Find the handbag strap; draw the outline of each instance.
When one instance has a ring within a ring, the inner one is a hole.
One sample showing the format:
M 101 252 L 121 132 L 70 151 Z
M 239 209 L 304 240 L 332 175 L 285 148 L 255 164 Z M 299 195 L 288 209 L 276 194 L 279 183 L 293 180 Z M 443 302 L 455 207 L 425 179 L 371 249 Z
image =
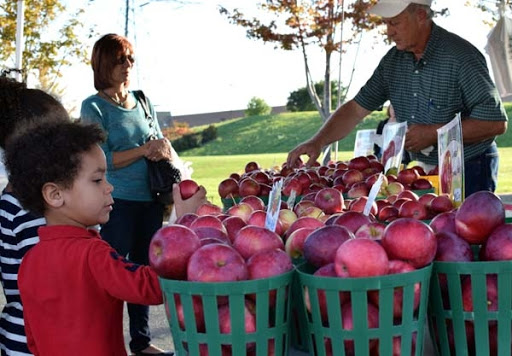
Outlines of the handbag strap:
M 138 91 L 134 91 L 138 100 L 142 107 L 145 114 L 146 118 L 149 122 L 150 129 L 151 128 L 152 128 L 154 132 L 150 135 L 149 139 L 157 139 L 156 130 L 156 120 L 151 114 L 149 107 L 149 103 L 147 98 L 142 90 L 136 90 Z

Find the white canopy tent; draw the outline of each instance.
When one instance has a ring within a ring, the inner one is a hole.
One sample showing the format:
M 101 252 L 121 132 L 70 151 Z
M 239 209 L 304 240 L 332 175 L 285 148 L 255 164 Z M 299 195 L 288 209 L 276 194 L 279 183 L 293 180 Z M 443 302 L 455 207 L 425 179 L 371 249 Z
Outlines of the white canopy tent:
M 512 19 L 502 15 L 495 27 L 491 31 L 488 36 L 488 42 L 486 48 L 486 50 L 489 55 L 494 75 L 494 79 L 498 90 L 503 101 L 512 101 Z

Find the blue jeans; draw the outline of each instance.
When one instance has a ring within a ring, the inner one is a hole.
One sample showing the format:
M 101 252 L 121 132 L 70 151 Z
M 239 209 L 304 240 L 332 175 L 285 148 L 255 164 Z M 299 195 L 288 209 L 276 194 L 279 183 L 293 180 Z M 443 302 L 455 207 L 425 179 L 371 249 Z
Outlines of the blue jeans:
M 496 143 L 493 143 L 489 148 L 480 155 L 469 160 L 464 163 L 465 183 L 465 197 L 467 197 L 473 193 L 481 190 L 485 190 L 493 192 L 495 191 L 497 184 L 499 161 L 498 151 Z
M 114 199 L 113 209 L 110 214 L 110 218 L 108 222 L 101 227 L 100 233 L 103 239 L 109 243 L 121 256 L 127 256 L 132 261 L 139 264 L 148 265 L 149 244 L 154 233 L 162 226 L 164 205 L 154 202 L 143 202 Z M 149 315 L 149 306 L 128 303 L 127 306 L 130 322 L 130 332 L 131 340 L 129 345 L 132 352 L 137 352 L 142 350 L 149 346 L 151 340 L 151 336 L 148 323 Z

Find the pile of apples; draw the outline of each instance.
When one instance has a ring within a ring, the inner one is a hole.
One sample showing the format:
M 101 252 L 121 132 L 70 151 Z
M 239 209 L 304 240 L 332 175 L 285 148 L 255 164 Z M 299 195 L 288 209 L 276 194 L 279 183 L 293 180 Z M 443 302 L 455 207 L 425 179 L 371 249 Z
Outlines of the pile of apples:
M 196 214 L 189 213 L 182 216 L 175 223 L 163 227 L 154 234 L 149 247 L 149 262 L 154 271 L 162 278 L 200 282 L 226 282 L 261 279 L 283 274 L 293 269 L 292 259 L 284 250 L 284 242 L 277 233 L 261 226 L 260 215 L 253 214 L 247 221 L 236 215 L 221 214 L 221 208 L 207 202 L 199 207 Z M 226 295 L 217 299 L 220 333 L 231 333 L 230 307 L 228 301 L 229 290 L 226 290 Z M 245 298 L 244 319 L 246 333 L 256 332 L 256 296 L 248 293 Z M 193 296 L 193 306 L 197 332 L 205 332 L 205 326 L 203 306 L 200 296 Z M 187 199 L 199 189 L 197 183 L 191 180 L 185 180 L 180 183 L 180 191 L 183 199 Z M 182 303 L 176 293 L 175 298 L 177 318 L 181 329 L 185 331 L 185 324 Z M 276 303 L 276 290 L 269 291 L 269 306 L 272 310 Z M 223 345 L 223 355 L 231 355 L 230 345 Z M 255 347 L 254 343 L 247 343 L 247 352 L 253 352 Z M 207 345 L 201 345 L 200 354 L 208 354 Z M 274 353 L 272 343 L 269 347 L 269 355 Z M 259 197 L 259 202 L 263 208 L 263 202 Z M 238 208 L 243 211 L 243 206 Z
M 506 211 L 500 198 L 491 192 L 481 191 L 473 194 L 466 198 L 458 209 L 437 215 L 429 224 L 437 235 L 438 247 L 434 262 L 475 263 L 479 261 L 512 261 L 512 225 L 505 223 Z M 486 291 L 475 291 L 486 294 L 485 298 L 488 311 L 498 311 L 498 286 L 496 274 L 486 274 Z M 463 311 L 468 312 L 473 312 L 473 293 L 471 283 L 471 275 L 461 273 L 461 279 L 460 283 Z M 440 284 L 443 305 L 445 309 L 451 309 L 448 288 L 458 288 L 458 286 L 448 286 L 446 278 L 443 274 L 436 275 Z M 498 355 L 496 322 L 491 321 L 488 326 L 490 355 Z M 466 319 L 465 324 L 468 350 L 474 349 L 474 322 Z M 454 350 L 454 344 L 453 327 L 448 327 L 448 338 L 451 349 Z M 479 253 L 476 259 L 471 245 L 479 245 Z
M 350 199 L 368 195 L 370 189 L 380 173 L 384 173 L 384 168 L 381 162 L 373 155 L 355 157 L 348 161 L 332 162 L 327 165 L 321 165 L 317 162 L 313 167 L 307 167 L 302 164 L 299 168 L 287 167 L 286 162 L 280 167 L 263 170 L 258 163 L 253 161 L 247 163 L 242 174 L 234 172 L 227 178 L 220 182 L 218 186 L 219 196 L 223 199 L 242 197 L 250 195 L 261 196 L 268 196 L 272 186 L 277 180 L 283 180 L 282 194 L 289 197 L 294 190 L 296 196 L 310 196 L 325 187 L 332 187 L 347 195 L 345 196 Z M 399 171 L 396 175 L 388 172 L 385 176 L 380 193 L 384 196 L 394 195 L 404 190 L 425 190 L 433 188 L 431 182 L 426 178 L 426 174 L 422 167 L 416 166 Z

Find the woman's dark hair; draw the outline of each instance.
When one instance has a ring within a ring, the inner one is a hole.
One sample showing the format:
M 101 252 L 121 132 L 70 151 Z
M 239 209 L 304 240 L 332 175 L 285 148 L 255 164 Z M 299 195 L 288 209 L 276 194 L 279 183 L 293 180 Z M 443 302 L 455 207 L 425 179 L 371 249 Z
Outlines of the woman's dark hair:
M 28 126 L 18 131 L 7 143 L 5 153 L 5 161 L 13 191 L 25 209 L 37 214 L 43 214 L 45 210 L 45 204 L 42 194 L 44 184 L 51 182 L 63 185 L 65 187 L 71 187 L 81 166 L 82 154 L 88 151 L 95 145 L 104 142 L 105 138 L 102 128 L 95 124 L 85 124 L 74 122 L 46 122 Z
M 107 88 L 111 86 L 111 74 L 117 62 L 117 58 L 127 50 L 133 53 L 133 46 L 125 37 L 115 34 L 106 34 L 99 39 L 94 45 L 91 58 L 91 63 L 94 75 L 94 86 L 98 91 Z
M 12 134 L 18 126 L 44 120 L 70 120 L 68 114 L 60 102 L 50 95 L 43 91 L 38 89 L 28 89 L 25 84 L 8 77 L 0 76 L 0 147 L 4 148 L 7 140 Z

